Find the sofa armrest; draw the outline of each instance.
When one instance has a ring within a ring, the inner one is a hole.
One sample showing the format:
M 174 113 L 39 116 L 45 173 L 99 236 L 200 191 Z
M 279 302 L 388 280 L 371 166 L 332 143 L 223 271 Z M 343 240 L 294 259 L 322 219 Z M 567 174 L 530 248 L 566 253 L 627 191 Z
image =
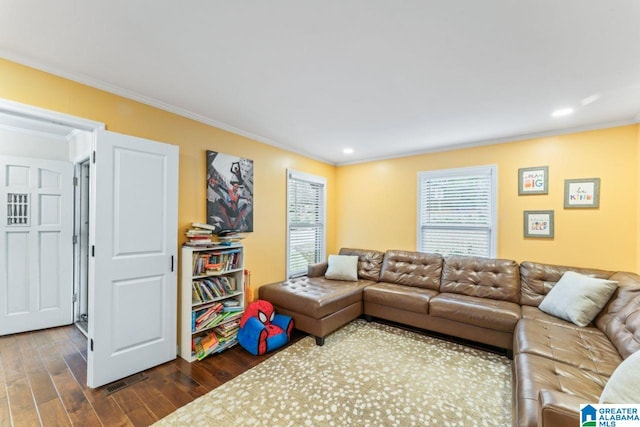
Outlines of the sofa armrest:
M 311 264 L 308 266 L 308 270 L 307 275 L 309 278 L 314 277 L 320 277 L 324 276 L 327 270 L 328 266 L 328 262 L 323 262 L 319 263 Z
M 580 425 L 580 404 L 587 404 L 586 399 L 559 391 L 543 389 L 539 391 L 539 404 L 538 427 L 551 427 L 576 426 Z

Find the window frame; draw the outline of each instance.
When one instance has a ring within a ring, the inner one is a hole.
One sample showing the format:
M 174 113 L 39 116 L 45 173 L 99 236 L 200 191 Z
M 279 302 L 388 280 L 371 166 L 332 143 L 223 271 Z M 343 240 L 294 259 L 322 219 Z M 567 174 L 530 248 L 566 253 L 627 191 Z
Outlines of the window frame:
M 326 261 L 326 242 L 327 202 L 327 181 L 325 177 L 310 174 L 291 169 L 287 169 L 286 194 L 286 231 L 287 235 L 286 240 L 286 278 L 289 279 L 302 276 L 307 274 L 307 272 L 299 272 L 293 273 L 290 271 L 291 265 L 291 220 L 289 210 L 289 200 L 291 180 L 305 181 L 318 185 L 322 185 L 322 193 L 320 197 L 321 202 L 321 219 L 322 227 L 321 240 L 319 250 L 319 256 L 320 262 Z
M 491 188 L 490 195 L 490 214 L 491 218 L 488 226 L 489 230 L 489 253 L 486 255 L 470 255 L 473 256 L 482 256 L 490 258 L 496 258 L 497 254 L 498 216 L 497 203 L 498 205 L 498 188 L 497 165 L 493 164 L 489 165 L 468 167 L 423 171 L 418 172 L 417 195 L 417 211 L 416 224 L 417 222 L 416 250 L 422 252 L 423 243 L 422 238 L 422 229 L 424 225 L 421 221 L 424 201 L 422 187 L 424 181 L 428 179 L 434 179 L 450 177 L 489 175 Z M 458 226 L 442 226 L 443 230 L 448 228 L 460 230 L 467 229 L 480 229 L 481 227 L 465 225 Z M 447 256 L 451 254 L 441 254 Z

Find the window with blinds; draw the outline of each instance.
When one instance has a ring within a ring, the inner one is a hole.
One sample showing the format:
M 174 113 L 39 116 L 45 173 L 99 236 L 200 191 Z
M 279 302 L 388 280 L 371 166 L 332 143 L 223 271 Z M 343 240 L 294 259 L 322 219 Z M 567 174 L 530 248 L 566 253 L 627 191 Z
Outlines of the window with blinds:
M 325 261 L 325 235 L 326 197 L 325 192 L 326 182 L 325 178 L 289 170 L 287 184 L 287 277 L 289 278 L 305 275 L 309 264 Z
M 419 172 L 418 183 L 419 192 L 418 209 L 418 251 L 423 252 L 439 253 L 443 255 L 461 255 L 491 257 L 496 257 L 496 181 L 497 168 L 493 165 L 489 166 L 424 172 Z

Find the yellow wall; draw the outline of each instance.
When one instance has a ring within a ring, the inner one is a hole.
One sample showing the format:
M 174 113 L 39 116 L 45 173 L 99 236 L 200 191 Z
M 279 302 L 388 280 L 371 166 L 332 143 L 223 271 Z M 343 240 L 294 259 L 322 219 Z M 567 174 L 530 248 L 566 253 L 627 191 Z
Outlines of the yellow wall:
M 290 168 L 327 178 L 327 249 L 332 252 L 335 247 L 335 229 L 334 196 L 336 191 L 335 166 L 313 160 L 152 107 L 65 79 L 8 61 L 0 59 L 0 97 L 14 101 L 105 123 L 108 130 L 173 144 L 180 146 L 179 173 L 179 245 L 185 241 L 184 232 L 191 222 L 206 222 L 205 163 L 205 150 L 213 150 L 254 160 L 255 201 L 254 232 L 245 234 L 246 268 L 250 270 L 253 287 L 285 278 L 286 224 L 286 169 Z
M 384 250 L 392 248 L 413 250 L 416 246 L 417 176 L 418 171 L 493 164 L 498 164 L 498 257 L 619 270 L 640 271 L 640 196 L 640 133 L 637 125 L 458 150 L 338 167 L 316 161 L 59 77 L 0 59 L 0 97 L 94 120 L 104 122 L 109 130 L 180 145 L 179 237 L 182 244 L 184 230 L 191 222 L 205 220 L 205 150 L 210 149 L 253 159 L 255 168 L 255 232 L 246 234 L 247 268 L 251 270 L 253 287 L 279 280 L 285 277 L 286 201 L 286 168 L 327 177 L 327 240 L 328 254 L 342 247 L 358 247 Z M 601 177 L 600 209 L 563 209 L 564 178 Z M 523 239 L 522 210 L 538 210 L 555 209 L 555 239 Z M 517 196 L 517 168 L 548 165 L 550 173 L 549 195 Z
M 340 167 L 337 171 L 338 190 L 337 199 L 337 247 L 359 247 L 384 250 L 393 248 L 412 250 L 416 249 L 417 173 L 421 171 L 494 164 L 498 165 L 498 257 L 504 258 L 617 270 L 640 271 L 638 232 L 639 228 L 639 146 L 638 125 L 622 127 L 442 152 Z M 600 209 L 563 209 L 564 179 L 601 177 Z M 523 210 L 555 210 L 555 239 L 523 239 Z M 517 196 L 518 168 L 549 165 L 549 195 Z

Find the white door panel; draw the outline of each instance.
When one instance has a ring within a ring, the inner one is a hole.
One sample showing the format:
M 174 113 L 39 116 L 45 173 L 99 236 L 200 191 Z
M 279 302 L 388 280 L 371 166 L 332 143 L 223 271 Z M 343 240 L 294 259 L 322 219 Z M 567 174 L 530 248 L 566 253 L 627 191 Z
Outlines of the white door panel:
M 96 197 L 90 211 L 94 251 L 90 264 L 89 309 L 90 314 L 89 329 L 90 346 L 87 377 L 89 387 L 97 387 L 176 358 L 177 285 L 175 268 L 177 247 L 177 188 L 178 147 L 105 131 L 99 131 L 96 143 L 96 160 L 91 173 L 92 192 Z
M 0 156 L 0 204 L 6 215 L 0 219 L 0 231 L 2 235 L 0 248 L 0 335 L 65 325 L 72 323 L 73 261 L 72 233 L 73 221 L 72 205 L 73 177 L 73 165 L 69 162 L 7 156 Z

